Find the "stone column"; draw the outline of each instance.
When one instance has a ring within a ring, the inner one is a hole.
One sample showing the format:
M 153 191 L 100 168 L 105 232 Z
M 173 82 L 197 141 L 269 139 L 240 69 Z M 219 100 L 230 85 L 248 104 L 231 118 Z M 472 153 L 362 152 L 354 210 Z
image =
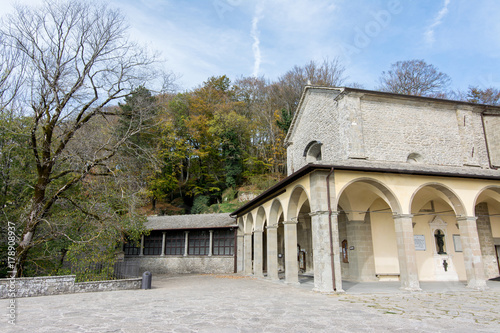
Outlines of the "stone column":
M 248 275 L 252 275 L 252 233 L 245 233 L 244 236 L 244 273 Z
M 162 233 L 162 241 L 161 256 L 164 256 L 165 254 L 166 237 L 166 233 L 164 230 Z
M 140 249 L 139 256 L 143 256 L 144 254 L 144 235 L 141 235 L 141 240 Z
M 185 231 L 185 247 L 183 256 L 188 256 L 188 248 L 189 236 L 188 238 L 189 231 Z
M 334 269 L 333 271 L 335 275 L 334 279 L 335 283 L 334 290 L 338 293 L 343 293 L 342 284 L 341 257 L 339 239 L 338 216 L 339 212 L 333 211 L 331 214 L 331 227 L 332 233 L 331 238 L 333 249 L 333 259 Z
M 285 283 L 290 284 L 299 284 L 298 279 L 297 237 L 297 224 L 298 222 L 296 218 L 294 218 L 290 221 L 283 221 L 284 227 L 285 249 Z
M 263 231 L 261 230 L 254 230 L 254 266 L 253 264 L 254 275 L 257 277 L 263 277 Z
M 482 257 L 485 273 L 485 278 L 488 279 L 497 277 L 499 272 L 497 258 L 489 214 L 488 205 L 484 202 L 476 205 L 475 210 L 476 214 L 478 217 L 476 221 L 479 240 Z
M 461 217 L 456 217 L 459 224 L 460 236 L 462 246 L 464 261 L 468 284 L 467 285 L 468 288 L 478 289 L 482 290 L 487 288 L 486 284 L 483 264 L 476 222 L 477 217 L 463 216 Z
M 213 252 L 213 230 L 209 230 L 209 249 L 208 256 L 212 256 Z
M 400 273 L 401 289 L 412 291 L 420 291 L 418 276 L 418 271 L 416 257 L 412 220 L 413 215 L 409 214 L 403 215 L 394 215 L 393 218 L 394 218 L 396 235 Z
M 314 291 L 329 293 L 333 292 L 332 265 L 332 256 L 329 224 L 328 215 L 328 211 L 316 211 L 310 213 L 311 219 L 313 250 L 314 272 Z
M 369 218 L 367 214 L 368 221 L 364 220 L 349 220 L 346 224 L 346 231 L 349 248 L 354 247 L 354 249 L 349 251 L 349 268 L 350 276 L 357 281 L 368 282 L 372 282 L 377 281 L 375 269 L 375 264 L 374 259 L 371 226 Z
M 244 235 L 242 234 L 238 234 L 237 237 L 237 272 L 241 272 L 244 271 Z
M 266 227 L 267 231 L 267 277 L 272 280 L 279 280 L 278 269 L 278 265 L 277 234 L 278 224 L 274 225 L 270 225 Z

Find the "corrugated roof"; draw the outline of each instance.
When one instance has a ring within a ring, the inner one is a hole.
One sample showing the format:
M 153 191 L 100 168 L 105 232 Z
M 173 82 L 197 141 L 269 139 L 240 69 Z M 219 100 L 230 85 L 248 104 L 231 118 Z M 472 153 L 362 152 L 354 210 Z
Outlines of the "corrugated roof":
M 146 228 L 152 230 L 168 230 L 191 229 L 219 228 L 237 226 L 235 218 L 230 217 L 230 213 L 225 213 L 223 214 L 199 214 L 195 215 L 153 216 L 149 216 L 145 225 Z

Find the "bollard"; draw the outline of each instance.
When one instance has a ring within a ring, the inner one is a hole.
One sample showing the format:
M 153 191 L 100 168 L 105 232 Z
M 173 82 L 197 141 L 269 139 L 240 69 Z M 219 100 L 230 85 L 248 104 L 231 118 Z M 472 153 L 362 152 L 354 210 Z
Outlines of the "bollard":
M 152 277 L 152 273 L 148 271 L 147 271 L 143 273 L 142 278 L 142 284 L 141 289 L 151 289 Z

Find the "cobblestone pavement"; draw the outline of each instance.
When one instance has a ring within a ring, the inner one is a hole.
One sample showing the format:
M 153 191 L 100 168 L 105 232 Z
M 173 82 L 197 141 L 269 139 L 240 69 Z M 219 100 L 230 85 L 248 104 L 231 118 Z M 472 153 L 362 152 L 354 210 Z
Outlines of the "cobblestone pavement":
M 466 290 L 458 285 L 449 286 L 433 285 L 427 288 L 434 290 L 412 293 L 399 291 L 396 284 L 346 285 L 347 293 L 332 295 L 317 294 L 310 289 L 311 283 L 306 281 L 300 287 L 235 275 L 190 275 L 177 277 L 153 276 L 153 289 L 62 295 L 17 299 L 16 326 L 7 323 L 7 308 L 9 300 L 0 300 L 0 306 L 4 312 L 0 326 L 0 332 L 131 332 L 339 332 L 500 332 L 500 282 L 489 282 L 491 288 L 483 292 Z M 378 292 L 367 292 L 370 288 Z

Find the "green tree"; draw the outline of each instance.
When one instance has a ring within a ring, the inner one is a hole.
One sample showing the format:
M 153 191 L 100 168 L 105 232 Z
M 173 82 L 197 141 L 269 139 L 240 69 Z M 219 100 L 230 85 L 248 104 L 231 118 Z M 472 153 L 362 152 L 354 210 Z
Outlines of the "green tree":
M 27 263 L 33 262 L 29 256 L 31 249 L 38 249 L 57 239 L 66 239 L 72 242 L 85 242 L 83 235 L 95 239 L 102 235 L 101 230 L 115 230 L 117 235 L 122 227 L 123 207 L 95 201 L 94 197 L 84 195 L 100 184 L 108 184 L 109 191 L 100 192 L 99 198 L 121 198 L 125 189 L 116 181 L 96 181 L 102 177 L 115 177 L 117 168 L 115 158 L 120 148 L 128 139 L 141 131 L 144 118 L 139 118 L 138 122 L 131 122 L 127 130 L 119 135 L 113 130 L 118 120 L 116 109 L 108 107 L 111 102 L 126 97 L 133 89 L 150 80 L 150 69 L 155 60 L 138 46 L 130 43 L 126 37 L 126 23 L 121 13 L 102 4 L 72 0 L 67 2 L 46 0 L 41 7 L 17 7 L 15 12 L 3 22 L 0 33 L 7 48 L 21 54 L 20 60 L 26 61 L 23 72 L 17 72 L 21 77 L 16 81 L 31 83 L 22 86 L 19 95 L 24 97 L 17 100 L 19 107 L 29 111 L 26 116 L 29 122 L 30 169 L 35 171 L 29 203 L 18 221 L 20 241 L 17 247 L 16 260 L 17 276 L 23 275 Z M 78 233 L 74 238 L 69 224 L 73 219 L 63 217 L 71 210 L 78 212 L 81 229 L 93 225 L 89 230 L 90 234 Z M 133 216 L 133 211 L 127 203 L 122 204 L 128 208 L 128 216 Z

